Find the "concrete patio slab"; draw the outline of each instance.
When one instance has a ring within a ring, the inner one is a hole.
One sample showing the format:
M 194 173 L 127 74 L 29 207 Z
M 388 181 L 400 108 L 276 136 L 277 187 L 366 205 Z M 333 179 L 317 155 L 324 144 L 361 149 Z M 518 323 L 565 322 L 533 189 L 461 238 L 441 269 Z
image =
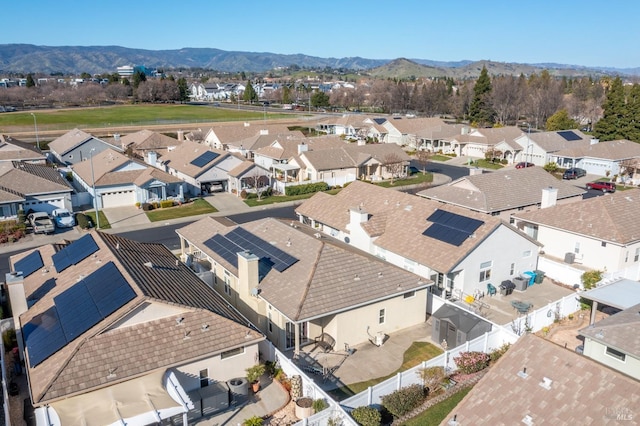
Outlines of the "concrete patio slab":
M 150 222 L 144 211 L 134 206 L 120 206 L 122 207 L 108 208 L 102 210 L 112 228 L 114 229 L 126 227 L 139 227 L 141 228 L 147 226 Z

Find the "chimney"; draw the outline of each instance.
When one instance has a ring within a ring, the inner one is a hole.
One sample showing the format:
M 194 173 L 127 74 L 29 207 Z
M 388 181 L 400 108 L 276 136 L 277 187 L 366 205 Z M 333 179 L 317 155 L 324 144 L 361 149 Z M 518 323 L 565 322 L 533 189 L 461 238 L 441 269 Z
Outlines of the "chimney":
M 464 135 L 469 134 L 469 128 L 467 126 L 463 126 L 461 129 L 461 135 Z
M 120 138 L 120 134 L 116 133 L 113 136 L 115 144 L 118 145 L 118 143 L 119 143 L 121 139 Z
M 597 138 L 591 138 L 590 141 L 590 145 L 594 145 L 599 143 L 599 139 Z
M 469 176 L 472 176 L 479 175 L 483 174 L 483 170 L 481 168 L 475 167 L 469 169 Z
M 358 139 L 357 142 L 357 146 L 365 146 L 366 144 L 366 140 L 362 139 Z
M 269 134 L 269 130 L 267 129 L 264 129 L 260 130 L 259 134 L 262 135 L 267 135 Z
M 307 152 L 308 150 L 308 145 L 302 143 L 298 145 L 298 154 L 301 154 L 303 152 Z
M 249 251 L 237 252 L 238 260 L 238 278 L 239 282 L 238 291 L 242 299 L 251 295 L 251 289 L 256 288 L 259 283 L 259 257 Z
M 151 165 L 152 166 L 156 166 L 157 160 L 157 153 L 154 151 L 148 151 L 147 154 L 147 164 Z
M 540 208 L 542 209 L 554 206 L 557 204 L 557 199 L 558 189 L 552 187 L 542 188 L 542 195 Z
M 352 226 L 356 224 L 359 224 L 364 223 L 368 221 L 368 213 L 361 208 L 359 207 L 355 207 L 357 208 L 351 208 L 350 211 L 350 225 Z
M 184 131 L 182 130 L 178 130 L 177 133 L 177 137 L 178 141 L 184 141 Z
M 22 272 L 18 271 L 13 271 L 15 272 L 6 273 L 5 277 L 6 289 L 11 310 L 13 316 L 13 320 L 16 330 L 17 341 L 20 349 L 19 353 L 23 355 L 24 351 L 21 326 L 20 325 L 19 316 L 28 310 L 28 304 L 24 287 L 24 278 Z

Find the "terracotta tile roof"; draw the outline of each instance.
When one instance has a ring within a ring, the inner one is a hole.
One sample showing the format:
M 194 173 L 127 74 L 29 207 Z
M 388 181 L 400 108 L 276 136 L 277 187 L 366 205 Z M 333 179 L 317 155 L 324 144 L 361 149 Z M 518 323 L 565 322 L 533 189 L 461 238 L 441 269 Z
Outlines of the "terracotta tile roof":
M 57 170 L 51 167 L 36 164 L 20 162 L 14 162 L 12 163 L 4 163 L 2 170 L 5 172 L 0 175 L 0 189 L 18 195 L 22 197 L 30 195 L 34 195 L 65 192 L 72 192 L 72 189 L 68 183 L 60 174 Z
M 306 145 L 309 151 L 324 151 L 342 147 L 347 144 L 344 140 L 337 136 L 333 135 L 326 135 L 317 137 L 296 139 L 298 138 L 291 138 L 279 139 L 271 143 L 271 145 L 255 150 L 255 154 L 280 160 L 285 159 L 290 159 L 298 154 L 299 145 Z
M 640 400 L 637 381 L 581 355 L 532 334 L 524 334 L 500 359 L 473 388 L 442 422 L 440 426 L 447 426 L 454 414 L 459 425 L 523 425 L 525 416 L 531 416 L 532 424 L 573 425 L 618 425 L 622 423 L 635 423 Z M 633 422 L 616 420 L 616 414 L 625 411 L 633 416 Z M 541 385 L 545 377 L 550 379 L 548 389 Z M 526 367 L 527 378 L 523 378 L 518 374 Z
M 591 137 L 578 130 L 572 130 L 570 131 L 580 138 L 576 140 L 568 140 L 561 135 L 560 132 L 555 131 L 545 132 L 533 132 L 529 134 L 525 133 L 519 138 L 519 143 L 526 148 L 529 137 L 530 141 L 536 144 L 547 152 L 554 152 L 569 148 L 583 146 L 587 146 L 591 144 Z
M 439 124 L 436 123 L 427 127 L 416 132 L 416 136 L 422 138 L 433 140 L 448 140 L 454 138 L 459 135 L 463 134 L 463 129 L 468 129 L 468 125 L 458 124 L 451 124 L 447 123 Z
M 616 244 L 630 244 L 640 241 L 640 221 L 637 220 L 636 213 L 640 207 L 640 190 L 636 189 L 624 190 L 615 193 L 587 199 L 580 202 L 560 205 L 536 211 L 514 214 L 516 218 L 529 222 L 550 227 Z
M 517 138 L 523 135 L 524 133 L 521 129 L 515 126 L 507 126 L 505 127 L 489 128 L 485 128 L 477 129 L 474 131 L 482 135 L 488 145 L 495 145 L 501 142 L 512 143 Z
M 369 236 L 376 236 L 375 245 L 441 272 L 449 272 L 484 240 L 500 226 L 509 226 L 502 223 L 500 219 L 480 213 L 472 212 L 467 209 L 449 205 L 393 190 L 366 183 L 355 181 L 335 195 L 317 194 L 299 206 L 295 212 L 331 227 L 348 233 L 347 225 L 350 219 L 349 209 L 359 207 L 369 214 L 369 223 L 365 224 L 364 229 L 370 232 Z M 426 220 L 437 209 L 443 210 L 484 222 L 475 232 L 473 238 L 468 238 L 459 247 L 421 234 L 432 224 Z
M 551 187 L 558 189 L 558 200 L 575 197 L 579 200 L 586 191 L 575 186 L 559 180 L 539 167 L 531 167 L 523 169 L 510 169 L 464 177 L 448 184 L 421 191 L 417 195 L 434 200 L 461 206 L 486 213 L 496 212 L 540 204 L 543 189 Z
M 297 131 L 290 131 L 283 133 L 279 133 L 275 134 L 271 133 L 267 134 L 258 134 L 231 144 L 226 144 L 229 146 L 234 146 L 238 148 L 242 147 L 243 150 L 254 151 L 263 147 L 269 146 L 272 143 L 277 140 L 290 139 L 304 139 L 305 137 L 301 131 L 295 130 Z
M 244 229 L 268 242 L 299 260 L 281 273 L 272 268 L 259 283 L 260 296 L 292 320 L 297 321 L 349 309 L 357 305 L 385 297 L 389 297 L 429 285 L 430 281 L 425 280 L 414 274 L 389 264 L 356 249 L 332 240 L 314 238 L 310 229 L 306 232 L 299 230 L 303 225 L 295 224 L 295 227 L 272 218 L 239 225 Z M 216 233 L 224 235 L 236 227 L 227 227 L 211 218 L 205 218 L 197 222 L 180 229 L 177 232 L 233 274 L 238 275 L 237 269 L 203 244 Z
M 106 149 L 81 162 L 77 163 L 72 166 L 74 173 L 80 177 L 85 182 L 92 183 L 92 167 L 93 169 L 93 177 L 97 183 L 104 175 L 105 175 L 128 163 L 132 160 L 117 151 L 110 149 Z
M 436 117 L 421 117 L 417 118 L 397 117 L 391 117 L 386 122 L 403 134 L 412 134 L 414 135 L 425 130 L 439 126 L 446 126 L 445 122 L 441 119 Z
M 580 330 L 581 335 L 623 352 L 637 359 L 640 359 L 640 320 L 640 303 L 601 320 L 589 327 Z
M 52 255 L 63 246 L 50 245 L 39 248 L 45 267 L 24 278 L 25 293 L 28 299 L 54 279 L 55 286 L 37 297 L 37 301 L 20 317 L 22 326 L 53 306 L 55 297 L 75 284 L 79 277 L 88 275 L 111 261 L 136 293 L 134 298 L 36 366 L 28 365 L 29 380 L 35 405 L 74 394 L 91 390 L 162 368 L 170 367 L 241 345 L 253 343 L 264 338 L 260 334 L 246 327 L 247 320 L 231 307 L 161 244 L 141 243 L 125 239 L 114 235 L 92 232 L 91 235 L 98 247 L 98 251 L 59 273 L 52 265 Z M 121 320 L 152 305 L 161 306 L 171 314 L 151 320 L 120 324 Z M 23 254 L 10 258 L 10 266 L 22 258 Z M 109 371 L 115 368 L 116 380 L 108 379 Z M 184 326 L 177 327 L 177 317 L 184 317 Z M 210 324 L 209 331 L 202 331 L 202 324 Z
M 0 161 L 11 161 L 15 160 L 24 161 L 30 160 L 31 161 L 46 161 L 46 156 L 41 153 L 33 144 L 24 142 L 7 135 L 0 134 Z
M 98 139 L 90 134 L 83 131 L 76 128 L 50 142 L 48 146 L 53 151 L 59 155 L 63 155 L 74 148 L 91 139 Z
M 238 177 L 242 176 L 254 167 L 259 167 L 252 161 L 246 160 L 239 164 L 235 167 L 230 170 L 229 169 L 228 175 L 231 177 Z
M 223 151 L 210 148 L 205 145 L 190 141 L 183 141 L 183 143 L 171 151 L 165 154 L 162 158 L 162 163 L 170 168 L 178 171 L 188 176 L 195 178 L 224 160 L 229 157 L 229 153 Z M 219 154 L 216 158 L 201 167 L 191 164 L 191 162 L 207 151 L 210 151 Z
M 165 150 L 171 147 L 175 147 L 183 142 L 163 134 L 144 129 L 137 132 L 120 137 L 120 143 L 123 149 L 131 146 L 133 150 L 141 151 L 158 150 Z
M 640 144 L 627 140 L 615 140 L 611 141 L 600 142 L 595 144 L 583 145 L 576 147 L 563 149 L 555 153 L 555 155 L 566 157 L 579 158 L 590 158 L 603 159 L 617 161 L 636 158 L 640 157 Z
M 212 127 L 210 131 L 214 133 L 222 144 L 228 144 L 237 146 L 239 141 L 258 135 L 265 130 L 270 134 L 275 135 L 280 133 L 284 134 L 289 132 L 287 125 L 279 124 L 249 123 L 247 125 L 240 123 L 235 123 L 231 125 L 223 125 Z
M 179 178 L 156 168 L 152 167 L 148 167 L 143 170 L 133 182 L 136 185 L 140 187 L 151 181 L 156 180 L 166 183 L 177 183 L 182 181 Z
M 300 153 L 316 170 L 327 170 L 356 167 L 361 166 L 371 159 L 375 159 L 378 163 L 383 164 L 387 163 L 389 158 L 396 158 L 400 161 L 409 161 L 410 157 L 406 153 L 401 147 L 395 144 L 369 144 L 360 146 L 355 144 L 349 144 L 336 149 L 317 151 L 311 151 Z

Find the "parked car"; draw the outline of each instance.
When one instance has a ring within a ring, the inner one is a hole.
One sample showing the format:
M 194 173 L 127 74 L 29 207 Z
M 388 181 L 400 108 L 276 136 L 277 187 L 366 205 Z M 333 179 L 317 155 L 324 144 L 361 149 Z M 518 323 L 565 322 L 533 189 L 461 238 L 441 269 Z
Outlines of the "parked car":
M 594 181 L 596 182 L 591 182 L 586 184 L 586 189 L 600 190 L 600 191 L 612 193 L 616 191 L 616 187 L 615 183 L 611 182 L 601 181 Z
M 53 221 L 50 218 L 45 212 L 35 212 L 28 215 L 27 219 L 32 228 L 33 232 L 36 234 L 40 233 L 49 234 L 54 233 L 55 229 Z
M 66 209 L 55 209 L 52 213 L 52 217 L 55 223 L 58 228 L 67 228 L 74 227 L 76 223 L 75 219 L 72 213 L 71 213 Z
M 530 162 L 520 162 L 516 164 L 515 168 L 517 169 L 521 169 L 531 167 L 535 166 L 534 165 L 534 164 Z
M 581 177 L 586 176 L 586 172 L 584 169 L 578 168 L 570 168 L 565 171 L 563 175 L 563 179 L 576 179 Z

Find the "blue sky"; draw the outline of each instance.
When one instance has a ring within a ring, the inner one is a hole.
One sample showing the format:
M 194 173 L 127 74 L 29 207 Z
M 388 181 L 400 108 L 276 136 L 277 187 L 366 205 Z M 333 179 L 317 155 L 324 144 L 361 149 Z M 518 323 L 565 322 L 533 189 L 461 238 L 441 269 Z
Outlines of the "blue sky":
M 232 51 L 266 52 L 331 57 L 358 56 L 373 59 L 415 58 L 448 61 L 484 59 L 503 62 L 536 63 L 551 62 L 576 65 L 627 68 L 640 66 L 640 26 L 637 22 L 640 11 L 640 2 L 633 0 L 615 1 L 539 0 L 530 2 L 513 0 L 457 0 L 441 1 L 421 0 L 397 1 L 365 0 L 283 1 L 165 0 L 110 0 L 99 2 L 33 0 L 15 9 L 3 19 L 1 44 L 22 43 L 49 46 L 73 46 L 112 45 L 155 50 L 206 47 Z

